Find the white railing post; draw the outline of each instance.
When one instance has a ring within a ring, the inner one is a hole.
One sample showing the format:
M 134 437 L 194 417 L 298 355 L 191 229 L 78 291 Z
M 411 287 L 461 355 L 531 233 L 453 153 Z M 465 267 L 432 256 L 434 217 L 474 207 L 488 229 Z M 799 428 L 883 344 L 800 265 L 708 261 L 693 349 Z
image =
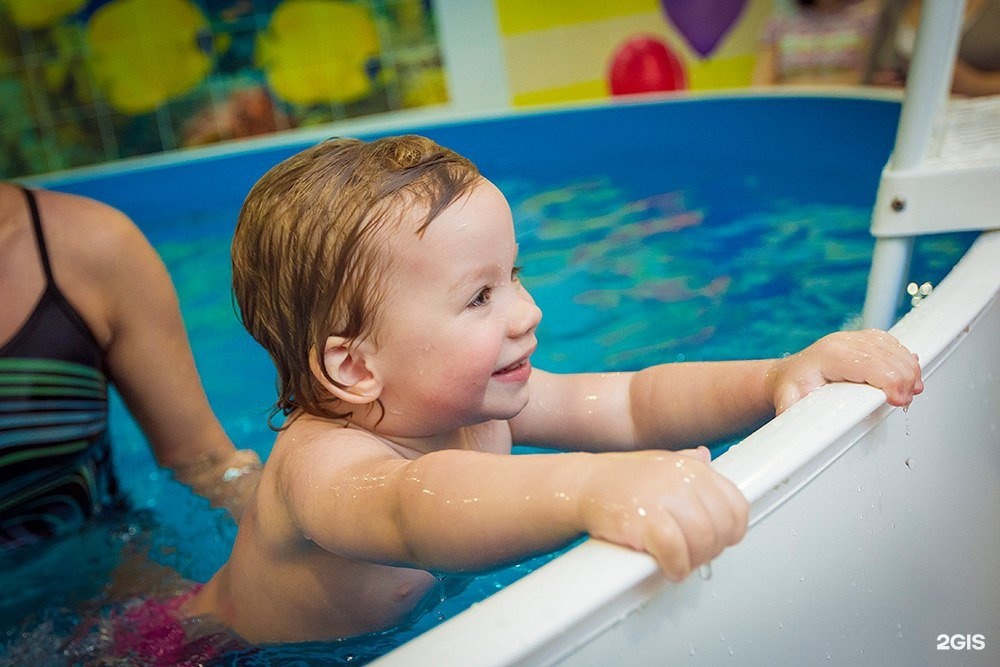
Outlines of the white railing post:
M 916 169 L 927 155 L 936 119 L 940 116 L 947 102 L 963 18 L 964 2 L 953 0 L 924 0 L 911 64 L 908 73 L 905 94 L 894 149 L 883 174 Z M 913 243 L 913 235 L 880 234 L 876 241 L 862 317 L 863 326 L 887 329 L 893 322 L 908 270 Z M 872 217 L 880 219 L 904 210 L 909 203 L 903 198 L 880 195 Z

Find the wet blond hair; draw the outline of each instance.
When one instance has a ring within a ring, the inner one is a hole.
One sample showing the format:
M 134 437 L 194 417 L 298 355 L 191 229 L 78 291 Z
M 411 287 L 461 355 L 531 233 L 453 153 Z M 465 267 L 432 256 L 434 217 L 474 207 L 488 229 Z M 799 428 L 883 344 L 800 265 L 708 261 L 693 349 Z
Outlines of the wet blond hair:
M 270 416 L 287 415 L 298 409 L 318 416 L 341 418 L 351 414 L 337 411 L 338 403 L 313 377 L 309 357 L 314 354 L 322 361 L 325 342 L 332 334 L 356 343 L 371 335 L 384 293 L 381 289 L 380 273 L 389 266 L 392 231 L 421 235 L 434 218 L 457 199 L 472 189 L 480 177 L 474 163 L 424 137 L 408 135 L 367 142 L 355 139 L 330 139 L 301 152 L 271 168 L 251 189 L 240 212 L 232 246 L 233 296 L 245 329 L 267 350 L 276 366 L 278 397 Z M 319 366 L 329 382 L 336 384 L 321 362 Z M 417 219 L 410 229 L 402 223 Z

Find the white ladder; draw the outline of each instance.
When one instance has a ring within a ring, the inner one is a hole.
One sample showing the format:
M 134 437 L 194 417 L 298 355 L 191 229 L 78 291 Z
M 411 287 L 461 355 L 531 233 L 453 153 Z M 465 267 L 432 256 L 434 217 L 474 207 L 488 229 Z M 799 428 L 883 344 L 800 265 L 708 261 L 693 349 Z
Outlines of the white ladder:
M 952 0 L 924 0 L 893 153 L 882 173 L 872 219 L 871 232 L 876 238 L 862 318 L 863 326 L 887 329 L 894 321 L 896 308 L 904 287 L 915 235 L 943 232 L 1000 228 L 1000 96 L 949 100 L 950 82 L 963 22 L 964 2 Z

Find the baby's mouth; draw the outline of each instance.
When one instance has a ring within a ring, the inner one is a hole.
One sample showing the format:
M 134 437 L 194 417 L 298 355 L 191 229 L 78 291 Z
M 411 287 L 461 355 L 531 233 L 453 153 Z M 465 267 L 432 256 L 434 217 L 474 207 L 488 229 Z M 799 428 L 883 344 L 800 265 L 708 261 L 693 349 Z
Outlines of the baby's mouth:
M 494 372 L 493 375 L 501 375 L 509 373 L 523 366 L 527 363 L 529 358 L 525 357 L 499 370 Z
M 519 359 L 510 365 L 509 366 L 505 366 L 499 370 L 493 372 L 493 375 L 506 375 L 507 373 L 511 373 L 515 371 L 523 366 L 528 363 L 528 357 L 523 357 L 525 358 Z

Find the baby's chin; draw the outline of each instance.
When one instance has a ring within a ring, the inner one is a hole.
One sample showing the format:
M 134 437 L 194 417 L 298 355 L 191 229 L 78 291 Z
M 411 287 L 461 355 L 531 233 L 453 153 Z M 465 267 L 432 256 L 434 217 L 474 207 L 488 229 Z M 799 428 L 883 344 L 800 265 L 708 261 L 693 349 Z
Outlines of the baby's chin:
M 510 420 L 515 418 L 524 411 L 524 410 L 528 405 L 530 401 L 530 396 L 526 388 L 523 394 L 523 398 L 517 407 L 512 409 L 509 415 L 501 418 L 505 420 Z

